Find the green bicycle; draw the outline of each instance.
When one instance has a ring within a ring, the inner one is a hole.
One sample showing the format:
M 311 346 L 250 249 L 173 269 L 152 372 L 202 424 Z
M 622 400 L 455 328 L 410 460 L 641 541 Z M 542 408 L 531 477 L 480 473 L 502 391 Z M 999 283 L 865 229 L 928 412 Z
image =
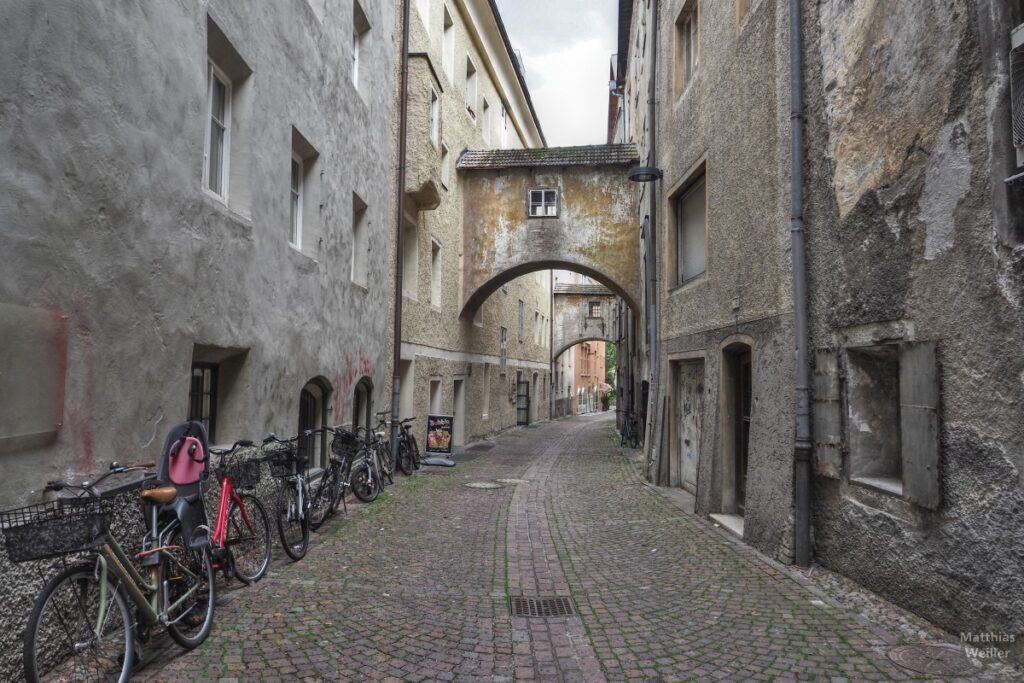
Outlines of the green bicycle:
M 147 641 L 153 627 L 165 627 L 176 642 L 189 650 L 201 644 L 210 633 L 214 612 L 214 570 L 208 543 L 186 538 L 179 520 L 168 508 L 180 495 L 174 486 L 145 489 L 138 494 L 149 526 L 140 551 L 135 557 L 140 570 L 114 537 L 107 533 L 107 520 L 113 509 L 112 499 L 102 496 L 96 487 L 110 476 L 154 467 L 154 462 L 124 466 L 112 462 L 109 472 L 94 481 L 73 484 L 57 481 L 48 483 L 47 491 L 75 490 L 78 495 L 0 513 L 0 524 L 11 561 L 24 562 L 87 553 L 86 559 L 69 563 L 47 583 L 36 600 L 25 632 L 23 658 L 26 677 L 29 682 L 95 680 L 127 682 L 137 654 L 137 644 Z

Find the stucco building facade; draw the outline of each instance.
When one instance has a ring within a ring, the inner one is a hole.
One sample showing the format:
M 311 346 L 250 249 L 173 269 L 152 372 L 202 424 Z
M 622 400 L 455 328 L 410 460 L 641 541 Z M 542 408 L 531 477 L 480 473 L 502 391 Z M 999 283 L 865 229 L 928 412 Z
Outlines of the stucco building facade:
M 215 1 L 188 6 L 162 3 L 116 7 L 104 2 L 7 3 L 2 11 L 4 41 L 13 57 L 3 72 L 5 195 L 0 243 L 11 258 L 0 277 L 5 345 L 3 432 L 5 447 L 0 499 L 13 504 L 50 479 L 83 477 L 110 460 L 155 454 L 169 426 L 189 417 L 204 420 L 217 443 L 298 431 L 301 409 L 305 423 L 351 424 L 358 399 L 360 413 L 388 403 L 395 146 L 391 125 L 396 105 L 396 9 L 378 0 L 363 0 L 345 8 L 321 2 L 249 6 Z M 31 355 L 46 348 L 45 364 L 60 373 L 43 373 Z M 19 382 L 33 391 L 12 391 Z
M 814 559 L 954 632 L 1024 633 L 1022 542 L 1024 360 L 1014 350 L 1024 347 L 1022 207 L 1012 123 L 1011 83 L 1011 33 L 1024 19 L 1021 3 L 962 0 L 938 15 L 928 3 L 802 2 L 803 140 L 800 159 L 804 190 L 813 431 L 811 542 Z M 794 561 L 796 371 L 791 226 L 791 69 L 789 3 L 772 0 L 725 2 L 620 2 L 619 103 L 608 131 L 640 145 L 642 163 L 662 170 L 662 180 L 637 186 L 637 223 L 643 230 L 639 257 L 644 265 L 646 338 L 620 346 L 620 369 L 652 382 L 646 448 L 652 481 L 693 492 L 697 514 L 714 516 L 746 541 L 781 561 Z M 630 358 L 653 351 L 653 373 Z
M 509 149 L 544 146 L 544 139 L 517 59 L 511 49 L 499 15 L 487 0 L 414 1 L 410 21 L 409 114 L 407 131 L 409 143 L 405 228 L 400 415 L 417 417 L 416 432 L 422 444 L 426 414 L 454 415 L 454 444 L 458 446 L 523 422 L 548 418 L 550 318 L 550 274 L 540 270 L 509 281 L 472 311 L 464 310 L 466 284 L 463 275 L 467 245 L 464 227 L 465 182 L 455 163 L 466 150 Z M 525 415 L 519 410 L 521 383 L 528 385 L 529 404 Z M 522 196 L 522 210 L 526 212 L 526 197 Z
M 190 417 L 204 421 L 216 444 L 267 435 L 292 436 L 302 426 L 351 423 L 389 405 L 396 148 L 392 122 L 396 118 L 399 16 L 395 5 L 381 0 L 277 2 L 119 3 L 59 0 L 54 2 L 7 2 L 0 9 L 0 36 L 7 55 L 0 70 L 1 155 L 0 249 L 6 256 L 0 275 L 0 472 L 0 502 L 6 507 L 41 501 L 43 484 L 52 479 L 85 480 L 113 462 L 156 458 L 169 427 Z M 20 635 L 39 581 L 31 566 L 11 567 L 0 553 L 7 612 L 2 619 L 0 679 L 18 678 Z M 313 443 L 314 466 L 323 461 L 323 443 Z

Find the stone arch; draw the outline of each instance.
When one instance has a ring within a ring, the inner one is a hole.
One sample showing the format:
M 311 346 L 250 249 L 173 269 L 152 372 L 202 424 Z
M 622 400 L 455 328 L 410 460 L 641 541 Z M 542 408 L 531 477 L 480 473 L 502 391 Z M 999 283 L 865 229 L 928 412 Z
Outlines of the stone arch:
M 567 270 L 588 276 L 599 282 L 625 301 L 627 305 L 636 312 L 640 310 L 637 301 L 629 289 L 598 270 L 572 261 L 548 260 L 526 262 L 508 268 L 495 275 L 475 289 L 466 299 L 460 317 L 464 320 L 472 320 L 478 308 L 496 291 L 505 284 L 517 278 L 537 271 L 548 270 Z
M 561 355 L 568 351 L 574 346 L 581 343 L 593 341 L 602 341 L 607 343 L 614 344 L 616 340 L 608 337 L 596 336 L 584 336 L 572 340 L 553 350 L 552 359 L 553 361 L 557 361 Z
M 323 376 L 316 376 L 307 381 L 300 391 L 299 403 L 298 426 L 300 437 L 299 446 L 304 449 L 311 467 L 323 467 L 327 460 L 327 440 L 322 433 L 306 437 L 301 436 L 303 431 L 329 425 L 329 408 L 333 392 L 333 388 L 329 380 Z
M 364 375 L 353 385 L 352 406 L 352 425 L 354 429 L 371 427 L 373 408 L 373 384 L 369 377 Z

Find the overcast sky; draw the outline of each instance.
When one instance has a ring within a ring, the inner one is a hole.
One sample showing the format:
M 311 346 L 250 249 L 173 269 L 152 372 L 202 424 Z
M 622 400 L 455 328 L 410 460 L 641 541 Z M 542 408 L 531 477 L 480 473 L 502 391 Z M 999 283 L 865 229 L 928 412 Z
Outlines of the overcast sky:
M 616 51 L 617 0 L 496 0 L 513 47 L 521 51 L 525 65 L 527 84 L 549 146 L 606 143 L 609 67 L 611 55 Z

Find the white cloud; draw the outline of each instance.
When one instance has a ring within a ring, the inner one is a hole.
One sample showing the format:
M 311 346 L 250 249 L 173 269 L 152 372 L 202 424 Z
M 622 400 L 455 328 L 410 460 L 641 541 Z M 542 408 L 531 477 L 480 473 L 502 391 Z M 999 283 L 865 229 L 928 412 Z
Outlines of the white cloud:
M 591 39 L 570 44 L 555 52 L 535 55 L 524 55 L 528 82 L 532 98 L 549 146 L 559 146 L 602 143 L 606 141 L 608 96 L 607 85 L 610 53 L 601 40 Z

